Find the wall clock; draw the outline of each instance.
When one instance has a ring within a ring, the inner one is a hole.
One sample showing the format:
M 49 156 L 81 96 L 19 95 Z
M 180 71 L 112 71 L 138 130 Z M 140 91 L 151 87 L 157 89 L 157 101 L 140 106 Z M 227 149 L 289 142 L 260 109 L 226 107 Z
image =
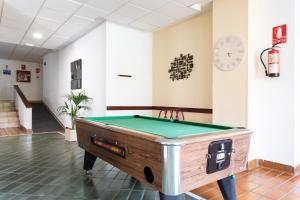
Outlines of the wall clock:
M 238 67 L 241 63 L 245 54 L 244 45 L 241 39 L 237 37 L 233 36 L 226 36 L 228 37 L 221 38 L 216 44 L 214 48 L 214 63 L 217 68 L 223 71 L 229 71 L 234 69 Z

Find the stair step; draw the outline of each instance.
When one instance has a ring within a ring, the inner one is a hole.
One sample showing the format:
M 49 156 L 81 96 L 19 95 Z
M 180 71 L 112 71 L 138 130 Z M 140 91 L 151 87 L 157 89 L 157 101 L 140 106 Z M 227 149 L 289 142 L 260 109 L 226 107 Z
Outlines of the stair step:
M 0 101 L 0 112 L 6 112 L 15 111 L 16 109 L 15 110 L 15 106 L 14 102 L 10 101 Z
M 8 123 L 15 122 L 19 122 L 19 118 L 17 117 L 0 117 L 0 123 Z
M 13 112 L 0 112 L 0 118 L 7 117 L 18 117 L 18 113 L 15 111 L 11 111 Z
M 20 123 L 18 115 L 18 113 L 15 108 L 14 102 L 10 101 L 0 101 L 0 128 L 9 128 L 20 127 Z
M 1 123 L 0 121 L 0 128 L 7 128 L 20 127 L 20 123 L 18 122 L 11 122 L 5 123 L 7 122 Z

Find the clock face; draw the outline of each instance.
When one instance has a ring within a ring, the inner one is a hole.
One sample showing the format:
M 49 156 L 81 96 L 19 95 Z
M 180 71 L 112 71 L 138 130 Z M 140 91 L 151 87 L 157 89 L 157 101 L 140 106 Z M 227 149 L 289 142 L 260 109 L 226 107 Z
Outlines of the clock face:
M 234 69 L 240 65 L 243 59 L 244 55 L 245 52 L 244 47 L 242 40 L 237 37 L 233 36 L 229 36 L 219 40 L 216 44 L 214 50 L 214 63 L 216 67 L 223 71 L 229 71 Z

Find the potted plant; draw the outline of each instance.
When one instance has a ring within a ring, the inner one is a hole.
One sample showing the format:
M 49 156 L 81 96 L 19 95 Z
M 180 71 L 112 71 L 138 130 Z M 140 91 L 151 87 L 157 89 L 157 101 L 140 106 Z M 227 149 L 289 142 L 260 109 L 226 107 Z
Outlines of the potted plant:
M 59 116 L 60 115 L 64 114 L 69 116 L 71 121 L 71 128 L 66 127 L 65 134 L 65 139 L 68 141 L 77 141 L 77 136 L 75 126 L 75 119 L 79 116 L 81 111 L 86 110 L 90 110 L 90 106 L 85 105 L 91 101 L 91 98 L 86 95 L 84 91 L 82 91 L 76 94 L 72 92 L 71 93 L 66 95 L 66 100 L 62 106 L 58 107 Z

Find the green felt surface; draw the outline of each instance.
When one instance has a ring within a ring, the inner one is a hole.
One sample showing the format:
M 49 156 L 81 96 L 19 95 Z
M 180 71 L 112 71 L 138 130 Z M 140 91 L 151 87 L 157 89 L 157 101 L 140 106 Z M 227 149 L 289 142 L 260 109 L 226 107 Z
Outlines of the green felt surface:
M 180 122 L 176 121 L 156 118 L 139 116 L 140 117 L 128 116 L 115 116 L 113 117 L 88 117 L 83 119 L 101 123 L 103 123 L 108 125 L 112 125 L 120 127 L 148 133 L 158 135 L 167 138 L 177 138 L 196 135 L 203 134 L 218 132 L 226 130 L 235 129 L 231 127 L 215 125 L 198 123 L 188 122 Z

